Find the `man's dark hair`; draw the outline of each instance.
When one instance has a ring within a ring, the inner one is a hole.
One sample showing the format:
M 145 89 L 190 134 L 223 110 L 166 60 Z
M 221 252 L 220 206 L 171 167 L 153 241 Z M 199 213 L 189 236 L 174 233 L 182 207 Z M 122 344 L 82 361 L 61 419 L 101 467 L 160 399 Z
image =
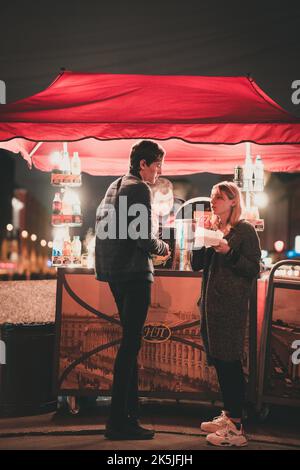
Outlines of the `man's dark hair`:
M 147 166 L 148 166 L 154 162 L 162 160 L 165 152 L 156 142 L 149 140 L 143 140 L 133 146 L 131 151 L 130 158 L 130 173 L 136 176 L 140 176 L 140 161 L 145 159 Z

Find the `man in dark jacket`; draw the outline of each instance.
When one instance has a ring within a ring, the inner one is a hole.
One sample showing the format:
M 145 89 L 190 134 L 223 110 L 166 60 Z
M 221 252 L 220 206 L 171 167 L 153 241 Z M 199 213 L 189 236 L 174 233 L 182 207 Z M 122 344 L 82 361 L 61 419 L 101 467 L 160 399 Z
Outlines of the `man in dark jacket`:
M 122 340 L 115 360 L 110 417 L 107 424 L 105 436 L 110 439 L 150 439 L 154 437 L 154 432 L 140 426 L 138 420 L 138 373 L 137 358 L 141 343 L 141 337 L 151 298 L 151 286 L 154 272 L 151 255 L 169 255 L 169 248 L 167 244 L 153 236 L 151 226 L 151 190 L 147 183 L 154 184 L 160 175 L 165 151 L 154 142 L 145 140 L 133 146 L 130 156 L 130 166 L 129 173 L 113 182 L 108 189 L 104 198 L 97 210 L 96 223 L 96 254 L 95 259 L 97 280 L 108 282 L 118 308 L 122 329 Z

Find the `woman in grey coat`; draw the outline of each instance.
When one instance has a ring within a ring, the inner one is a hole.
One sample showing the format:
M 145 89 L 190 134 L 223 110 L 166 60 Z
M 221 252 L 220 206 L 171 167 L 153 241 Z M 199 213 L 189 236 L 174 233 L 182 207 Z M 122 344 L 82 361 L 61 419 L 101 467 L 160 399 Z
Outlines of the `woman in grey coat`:
M 218 246 L 193 250 L 192 261 L 193 270 L 203 270 L 202 292 L 200 301 L 201 323 L 201 332 L 209 363 L 215 367 L 223 398 L 224 408 L 221 414 L 211 422 L 201 423 L 201 429 L 208 434 L 207 439 L 211 444 L 220 445 L 231 445 L 242 446 L 247 445 L 247 439 L 242 430 L 241 421 L 245 392 L 243 371 L 241 362 L 250 295 L 253 282 L 259 272 L 261 255 L 259 239 L 253 226 L 241 218 L 243 202 L 240 190 L 233 182 L 223 182 L 213 186 L 211 195 L 212 217 L 212 228 L 221 230 L 224 234 Z

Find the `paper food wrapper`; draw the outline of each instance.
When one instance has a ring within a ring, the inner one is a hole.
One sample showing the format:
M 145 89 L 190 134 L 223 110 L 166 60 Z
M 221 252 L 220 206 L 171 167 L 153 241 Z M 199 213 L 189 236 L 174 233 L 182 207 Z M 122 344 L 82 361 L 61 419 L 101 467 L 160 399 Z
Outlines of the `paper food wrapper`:
M 224 234 L 219 230 L 216 231 L 207 229 L 201 227 L 197 227 L 196 231 L 195 236 L 194 248 L 200 248 L 204 246 L 206 247 L 215 246 L 219 245 L 221 239 L 223 238 Z

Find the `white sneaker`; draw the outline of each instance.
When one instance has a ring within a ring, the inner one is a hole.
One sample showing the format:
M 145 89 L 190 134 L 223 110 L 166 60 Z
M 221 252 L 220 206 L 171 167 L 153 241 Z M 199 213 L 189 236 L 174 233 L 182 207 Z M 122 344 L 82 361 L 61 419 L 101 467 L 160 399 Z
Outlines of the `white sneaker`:
M 226 411 L 222 411 L 220 416 L 215 417 L 212 421 L 206 422 L 202 422 L 200 426 L 201 431 L 202 431 L 207 434 L 209 433 L 213 433 L 225 427 L 229 420 L 229 422 L 231 422 L 225 412 Z
M 242 447 L 248 445 L 248 440 L 243 431 L 242 426 L 240 430 L 238 430 L 233 422 L 229 420 L 229 423 L 223 428 L 219 430 L 214 433 L 208 434 L 206 438 L 207 442 L 213 445 L 218 446 L 233 446 Z

